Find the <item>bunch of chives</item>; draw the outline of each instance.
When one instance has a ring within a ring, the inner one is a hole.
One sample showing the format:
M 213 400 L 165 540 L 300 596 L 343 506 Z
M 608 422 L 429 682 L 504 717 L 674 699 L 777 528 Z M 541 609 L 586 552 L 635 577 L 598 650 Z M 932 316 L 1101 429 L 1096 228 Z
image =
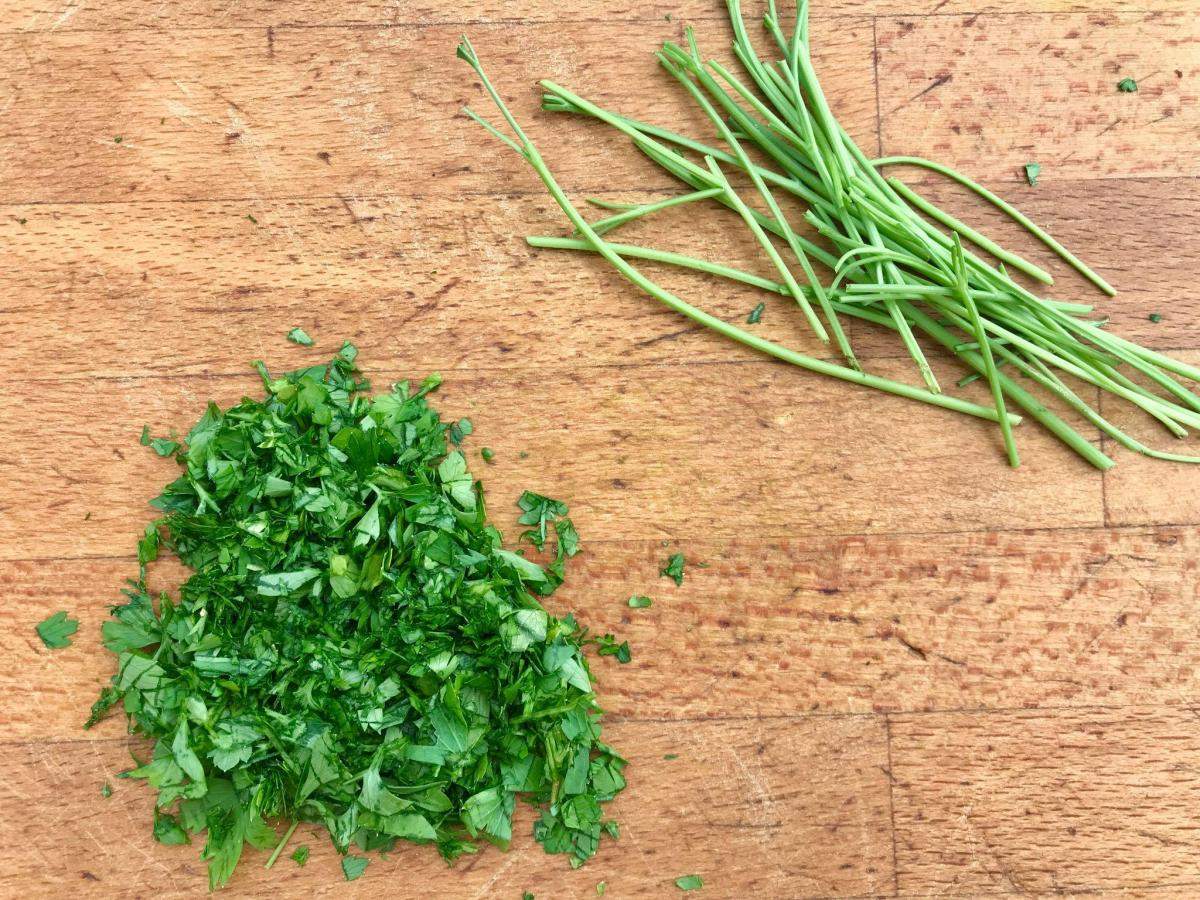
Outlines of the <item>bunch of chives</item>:
M 1022 421 L 1019 408 L 1096 468 L 1109 469 L 1113 461 L 1012 377 L 1023 376 L 1125 447 L 1154 458 L 1200 463 L 1197 457 L 1152 450 L 1105 419 L 1064 378 L 1089 385 L 1141 409 L 1178 438 L 1200 424 L 1200 398 L 1183 381 L 1200 381 L 1200 370 L 1106 332 L 1090 306 L 1042 298 L 1009 277 L 1010 268 L 1048 285 L 1052 275 L 942 210 L 883 169 L 894 164 L 918 165 L 959 182 L 1012 218 L 1108 296 L 1116 292 L 1100 276 L 1009 203 L 947 166 L 914 157 L 868 158 L 837 121 L 823 93 L 811 59 L 807 0 L 801 0 L 790 37 L 783 30 L 774 0 L 769 0 L 763 28 L 777 52 L 775 61 L 765 62 L 749 37 L 738 0 L 727 0 L 741 75 L 702 55 L 690 28 L 684 45 L 667 42 L 657 55 L 662 66 L 712 122 L 715 145 L 609 111 L 552 82 L 542 81 L 544 109 L 592 117 L 626 134 L 637 149 L 688 188 L 687 193 L 657 202 L 632 206 L 599 203 L 614 214 L 590 223 L 567 197 L 535 147 L 494 89 L 466 38 L 457 52 L 476 72 L 513 136 L 468 109 L 467 114 L 525 159 L 536 172 L 575 230 L 571 237 L 529 237 L 531 246 L 596 252 L 639 288 L 673 309 L 727 337 L 802 368 L 998 423 L 1010 465 L 1020 465 L 1013 428 Z M 818 339 L 834 346 L 843 364 L 807 356 L 748 332 L 685 301 L 648 278 L 631 260 L 663 263 L 711 274 L 792 299 Z M 767 278 L 718 263 L 650 247 L 608 241 L 606 235 L 628 223 L 680 204 L 713 202 L 732 210 L 754 237 L 776 277 Z M 843 317 L 859 318 L 894 331 L 911 358 L 924 386 L 917 387 L 865 372 L 847 337 Z M 916 338 L 918 332 L 947 349 L 971 371 L 957 386 L 982 377 L 990 388 L 990 407 L 944 394 Z M 804 234 L 798 232 L 779 200 L 782 194 L 806 206 Z M 751 204 L 728 179 L 733 170 L 747 177 L 756 200 Z M 833 273 L 827 284 L 818 276 L 818 266 Z

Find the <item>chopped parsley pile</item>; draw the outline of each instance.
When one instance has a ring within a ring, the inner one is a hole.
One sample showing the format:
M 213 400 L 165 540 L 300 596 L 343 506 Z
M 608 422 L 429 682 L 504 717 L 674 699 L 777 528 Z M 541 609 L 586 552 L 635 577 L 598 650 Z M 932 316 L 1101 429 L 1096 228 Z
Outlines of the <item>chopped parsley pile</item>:
M 104 645 L 117 656 L 117 672 L 93 708 L 89 726 L 121 702 L 134 732 L 155 740 L 152 757 L 124 776 L 144 780 L 158 792 L 153 834 L 164 843 L 185 843 L 202 834 L 211 887 L 227 883 L 247 845 L 281 854 L 299 821 L 325 824 L 350 879 L 361 876 L 372 851 L 390 849 L 400 840 L 433 845 L 449 861 L 477 849 L 480 839 L 507 847 L 518 798 L 539 808 L 533 837 L 577 866 L 596 853 L 602 833 L 618 835 L 602 806 L 624 788 L 624 760 L 600 739 L 600 718 L 584 648 L 594 643 L 611 652 L 612 638 L 592 640 L 570 616 L 554 617 L 538 602 L 556 589 L 579 542 L 564 504 L 528 493 L 521 503 L 527 538 L 552 559 L 546 567 L 503 547 L 500 533 L 487 522 L 481 490 L 426 397 L 440 379 L 370 397 L 355 367 L 356 349 L 347 343 L 330 363 L 274 378 L 258 363 L 267 395 L 223 410 L 212 404 L 183 440 L 154 446 L 178 462 L 182 471 L 152 504 L 163 512 L 138 544 L 140 575 L 103 629 Z M 193 571 L 176 596 L 149 595 L 145 569 L 166 547 Z M 302 866 L 309 853 L 303 846 L 290 855 Z

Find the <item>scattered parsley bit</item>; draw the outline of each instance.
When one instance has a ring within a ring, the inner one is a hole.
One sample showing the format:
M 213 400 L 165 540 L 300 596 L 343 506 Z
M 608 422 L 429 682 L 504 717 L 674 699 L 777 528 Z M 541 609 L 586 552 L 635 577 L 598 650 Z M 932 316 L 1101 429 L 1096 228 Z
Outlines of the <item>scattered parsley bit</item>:
M 685 892 L 697 890 L 703 887 L 703 881 L 700 875 L 693 875 L 680 876 L 675 880 L 675 884 L 678 889 Z
M 1030 186 L 1036 186 L 1041 172 L 1041 166 L 1037 163 L 1029 163 L 1024 166 L 1025 178 Z
M 490 447 L 483 447 L 480 452 L 481 457 L 485 463 L 491 463 L 494 458 L 494 453 Z
M 306 865 L 310 855 L 310 848 L 306 845 L 301 845 L 292 853 L 290 858 L 295 861 L 298 866 L 302 867 Z
M 312 346 L 314 342 L 312 338 L 300 327 L 294 327 L 287 333 L 287 339 L 296 344 L 303 346 Z
M 15 219 L 20 225 L 24 225 L 27 223 L 27 219 L 23 217 Z
M 526 451 L 520 451 L 518 454 L 518 458 L 523 460 L 529 458 L 529 453 Z
M 92 516 L 92 512 L 88 511 L 85 515 L 84 517 L 84 521 L 88 521 L 90 520 Z
M 663 759 L 668 761 L 678 759 L 678 754 L 668 753 L 669 754 L 664 754 Z
M 150 447 L 161 457 L 166 457 L 171 455 L 182 445 L 178 441 L 167 438 L 151 438 L 148 424 L 144 426 L 140 438 L 141 445 Z
M 601 881 L 596 884 L 595 888 L 597 895 L 602 896 L 604 895 L 607 889 L 607 885 L 605 881 Z
M 627 604 L 630 608 L 639 609 L 652 607 L 652 601 L 651 597 L 640 595 L 633 595 L 628 599 Z
M 535 896 L 532 892 L 524 891 L 522 896 L 522 900 L 535 900 Z
M 369 863 L 369 858 L 347 855 L 342 857 L 341 864 L 345 878 L 349 882 L 358 879 L 365 871 Z
M 258 221 L 252 214 L 248 214 L 244 217 L 253 224 L 257 225 Z
M 1163 318 L 1161 314 L 1155 313 L 1151 313 L 1148 317 L 1149 321 L 1156 324 L 1162 321 Z
M 620 663 L 625 664 L 631 662 L 631 650 L 627 641 L 618 644 L 614 636 L 606 634 L 601 638 L 595 639 L 598 655 L 603 656 L 615 656 Z
M 683 583 L 685 559 L 683 553 L 677 553 L 670 556 L 667 563 L 660 571 L 660 577 L 669 577 L 679 586 Z
M 36 626 L 36 631 L 45 646 L 50 649 L 59 649 L 66 648 L 72 643 L 70 637 L 77 631 L 79 623 L 77 619 L 69 618 L 68 613 L 64 611 L 59 611 L 43 621 Z
M 113 137 L 113 139 L 115 144 L 121 144 L 123 140 L 123 136 L 119 135 Z
M 113 790 L 109 782 L 105 781 L 100 789 L 100 793 L 102 797 L 106 799 L 112 796 Z
M 761 302 L 755 306 L 746 319 L 747 323 L 751 324 L 755 324 L 759 323 L 766 306 L 764 302 Z
M 161 513 L 138 542 L 139 573 L 102 629 L 103 643 L 116 655 L 115 676 L 93 706 L 89 727 L 118 703 L 129 718 L 131 731 L 156 741 L 152 757 L 127 774 L 157 791 L 155 837 L 168 842 L 201 834 L 212 889 L 227 883 L 247 845 L 262 849 L 284 846 L 270 821 L 325 824 L 348 878 L 360 876 L 368 860 L 346 852 L 388 851 L 401 839 L 434 846 L 450 862 L 485 840 L 506 847 L 518 798 L 541 810 L 532 832 L 548 852 L 566 854 L 574 867 L 596 854 L 602 835 L 616 832 L 602 817 L 603 806 L 625 787 L 623 759 L 603 741 L 586 647 L 629 659 L 628 645 L 592 640 L 570 615 L 558 618 L 542 605 L 563 580 L 566 559 L 578 552 L 579 540 L 564 503 L 531 493 L 523 497 L 528 539 L 555 543 L 555 560 L 544 567 L 509 549 L 485 515 L 480 488 L 427 397 L 441 378 L 371 396 L 355 365 L 357 350 L 348 343 L 329 363 L 275 376 L 258 362 L 267 396 L 223 409 L 213 403 L 171 453 L 179 472 L 152 503 Z M 165 549 L 171 550 L 192 573 L 175 595 L 150 595 L 145 570 Z
M 462 418 L 457 422 L 450 425 L 449 432 L 451 441 L 457 446 L 461 445 L 465 437 L 470 435 L 473 431 L 473 426 L 470 420 L 466 418 Z
M 1116 84 L 1118 91 L 1126 93 L 1138 92 L 1138 85 L 1135 79 L 1130 77 L 1126 77 Z

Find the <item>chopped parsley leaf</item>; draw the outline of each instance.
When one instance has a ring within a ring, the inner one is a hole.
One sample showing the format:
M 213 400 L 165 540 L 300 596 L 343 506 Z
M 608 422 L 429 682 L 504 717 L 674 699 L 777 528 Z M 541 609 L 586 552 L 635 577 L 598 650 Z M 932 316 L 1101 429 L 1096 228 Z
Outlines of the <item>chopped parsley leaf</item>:
M 763 313 L 766 307 L 765 303 L 761 302 L 755 306 L 746 319 L 747 323 L 752 324 L 756 324 L 760 322 Z
M 1041 172 L 1041 168 L 1040 164 L 1031 162 L 1024 166 L 1024 172 L 1026 180 L 1030 186 L 1036 186 Z
M 303 346 L 312 346 L 314 342 L 312 338 L 300 327 L 294 327 L 287 333 L 287 339 L 293 343 Z
M 341 863 L 342 868 L 346 881 L 353 881 L 359 878 L 365 871 L 369 863 L 369 859 L 348 854 L 342 858 Z
M 633 595 L 628 599 L 627 604 L 630 608 L 639 609 L 652 607 L 652 601 L 651 597 L 640 595 Z
M 36 631 L 45 646 L 50 649 L 61 649 L 69 646 L 72 642 L 70 638 L 78 629 L 79 621 L 69 617 L 67 612 L 59 611 L 43 621 L 36 626 Z
M 675 884 L 679 890 L 686 892 L 691 891 L 698 890 L 703 887 L 703 881 L 701 876 L 693 874 L 679 877 L 675 880 Z
M 674 553 L 668 560 L 666 565 L 661 569 L 659 573 L 661 577 L 669 577 L 679 586 L 683 583 L 685 560 L 683 553 Z
M 1138 85 L 1135 79 L 1131 77 L 1126 77 L 1117 84 L 1118 91 L 1126 93 L 1138 92 Z

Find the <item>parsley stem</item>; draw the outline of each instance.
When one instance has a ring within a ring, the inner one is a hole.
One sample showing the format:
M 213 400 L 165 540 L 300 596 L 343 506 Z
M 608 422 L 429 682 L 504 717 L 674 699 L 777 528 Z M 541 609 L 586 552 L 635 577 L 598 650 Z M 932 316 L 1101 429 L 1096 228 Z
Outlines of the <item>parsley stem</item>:
M 485 90 L 515 133 L 522 147 L 522 156 L 540 177 L 548 191 L 572 224 L 619 273 L 654 298 L 687 317 L 749 347 L 800 367 L 864 386 L 873 387 L 896 395 L 996 422 L 1001 414 L 995 409 L 925 390 L 798 353 L 745 331 L 691 305 L 658 285 L 621 257 L 598 235 L 566 196 L 532 142 L 525 134 L 485 74 L 470 44 L 464 36 L 459 52 L 480 78 Z M 1020 423 L 1020 416 L 1009 416 L 1011 424 Z
M 615 215 L 593 223 L 592 227 L 599 234 L 604 234 L 638 218 L 679 205 L 720 196 L 722 192 L 721 188 L 714 187 L 646 204 L 632 206 Z M 594 204 L 601 205 L 592 200 Z
M 908 202 L 919 210 L 972 242 L 997 258 L 1026 273 L 1031 277 L 1048 285 L 1053 284 L 1053 277 L 1044 270 L 1014 253 L 1008 251 L 981 233 L 930 203 L 915 191 L 894 178 L 888 180 L 889 185 Z
M 276 846 L 265 864 L 265 868 L 271 868 L 275 863 L 286 846 L 300 823 L 299 820 L 295 820 L 287 830 L 282 838 Z
M 659 262 L 708 273 L 750 285 L 770 292 L 786 296 L 790 293 L 786 285 L 737 269 L 701 259 L 667 251 L 627 244 L 609 242 L 609 246 L 621 256 Z M 594 245 L 584 239 L 547 236 L 529 236 L 525 239 L 529 245 L 538 248 L 564 249 L 596 252 Z
M 1002 211 L 1032 234 L 1108 296 L 1114 296 L 1117 292 L 1107 281 L 1095 272 L 1048 233 L 1013 206 L 983 186 L 948 166 L 919 157 L 909 156 L 893 156 L 873 160 L 872 165 L 876 167 L 895 165 L 911 165 L 925 168 L 955 180 Z
M 1001 412 L 999 423 L 1011 466 L 1015 468 L 1021 464 L 1009 422 L 1003 414 L 1005 407 L 1003 391 L 999 381 L 999 376 L 993 358 L 991 345 L 987 338 L 980 316 L 967 284 L 966 269 L 961 242 L 957 233 L 954 233 L 954 266 L 956 277 L 956 290 L 960 300 L 968 310 L 983 362 L 986 375 L 996 408 Z

